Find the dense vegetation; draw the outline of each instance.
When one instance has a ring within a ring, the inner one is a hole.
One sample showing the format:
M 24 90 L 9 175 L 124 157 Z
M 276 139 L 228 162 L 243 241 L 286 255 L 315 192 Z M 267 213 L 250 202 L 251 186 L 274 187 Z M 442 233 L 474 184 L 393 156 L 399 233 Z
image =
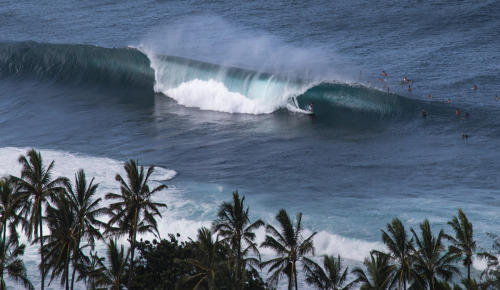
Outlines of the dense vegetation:
M 5 275 L 13 282 L 30 289 L 38 288 L 30 282 L 22 258 L 26 246 L 20 243 L 18 230 L 21 229 L 32 244 L 39 244 L 41 289 L 58 279 L 61 286 L 71 290 L 79 280 L 90 289 L 272 289 L 281 283 L 291 289 L 299 289 L 299 274 L 311 289 L 500 289 L 500 238 L 492 233 L 493 246 L 490 252 L 478 252 L 472 224 L 461 209 L 448 223 L 452 231 L 451 236 L 442 229 L 436 234 L 432 231 L 429 221 L 424 219 L 418 229 L 408 228 L 397 218 L 388 223 L 381 236 L 387 251 L 372 251 L 361 266 L 351 270 L 344 266 L 342 258 L 324 255 L 319 265 L 312 257 L 315 251 L 313 240 L 315 233 L 305 237 L 301 212 L 292 218 L 283 208 L 276 214 L 276 225 L 266 224 L 261 220 L 251 221 L 248 207 L 244 205 L 245 197 L 234 191 L 231 201 L 222 203 L 211 228 L 199 228 L 197 238 L 179 242 L 180 235 L 169 234 L 169 239 L 146 241 L 136 239 L 138 234 L 151 233 L 159 237 L 157 219 L 162 217 L 160 211 L 166 204 L 153 201 L 152 196 L 168 186 L 162 185 L 151 189 L 148 181 L 154 170 L 154 165 L 146 169 L 133 159 L 123 164 L 127 176 L 115 175 L 120 188 L 120 193 L 107 193 L 104 197 L 112 202 L 108 207 L 101 207 L 102 198 L 96 198 L 98 187 L 92 178 L 89 182 L 83 169 L 76 172 L 74 183 L 63 177 L 52 178 L 54 160 L 46 166 L 39 152 L 33 149 L 18 158 L 22 168 L 19 176 L 1 177 L 0 182 L 0 251 L 1 289 L 6 289 Z M 486 259 L 488 267 L 476 278 L 471 272 L 473 256 Z M 258 250 L 262 247 L 272 249 L 277 256 L 263 262 Z M 264 226 L 267 234 L 260 246 L 255 241 L 255 230 Z M 98 242 L 106 245 L 106 257 L 100 257 L 94 249 Z M 127 250 L 116 242 L 121 235 L 128 238 L 129 246 Z M 49 233 L 43 233 L 43 224 L 49 228 Z M 260 276 L 261 270 L 268 276 L 265 280 Z M 99 221 L 99 217 L 107 217 L 108 222 Z

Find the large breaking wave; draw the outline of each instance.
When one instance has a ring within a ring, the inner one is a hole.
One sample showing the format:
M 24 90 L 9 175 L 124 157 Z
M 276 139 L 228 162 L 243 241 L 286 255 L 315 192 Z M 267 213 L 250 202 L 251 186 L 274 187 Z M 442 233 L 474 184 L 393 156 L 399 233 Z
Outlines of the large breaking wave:
M 54 83 L 75 84 L 90 87 L 120 88 L 135 92 L 162 93 L 185 106 L 208 110 L 232 113 L 267 114 L 283 109 L 299 112 L 310 102 L 315 102 L 317 115 L 327 116 L 366 115 L 394 117 L 410 111 L 413 115 L 419 107 L 418 102 L 392 93 L 387 93 L 355 83 L 338 82 L 330 80 L 310 80 L 301 78 L 287 77 L 272 73 L 255 71 L 219 65 L 175 56 L 159 55 L 133 48 L 108 48 L 86 45 L 58 44 L 47 44 L 31 42 L 0 43 L 0 77 L 17 79 L 34 78 L 42 78 Z

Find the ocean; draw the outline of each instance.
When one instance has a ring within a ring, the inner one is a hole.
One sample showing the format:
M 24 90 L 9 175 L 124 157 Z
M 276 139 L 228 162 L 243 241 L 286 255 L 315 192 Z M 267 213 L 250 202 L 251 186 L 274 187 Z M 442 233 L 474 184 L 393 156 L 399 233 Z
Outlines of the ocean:
M 170 188 L 156 195 L 157 200 L 168 204 L 159 223 L 162 238 L 169 233 L 181 233 L 181 239 L 194 238 L 199 227 L 212 225 L 220 202 L 229 201 L 234 190 L 245 196 L 252 220 L 260 218 L 276 226 L 274 218 L 282 207 L 293 217 L 301 211 L 307 233 L 318 232 L 314 241 L 317 254 L 341 255 L 349 266 L 360 265 L 372 249 L 383 249 L 380 232 L 395 216 L 414 229 L 427 217 L 435 234 L 440 228 L 453 235 L 448 223 L 461 207 L 471 220 L 479 247 L 488 250 L 492 243 L 486 232 L 500 233 L 499 149 L 500 145 L 500 102 L 494 98 L 500 93 L 500 1 L 175 1 L 5 1 L 0 4 L 0 175 L 19 175 L 18 157 L 31 148 L 40 150 L 45 161 L 55 160 L 55 174 L 72 178 L 80 167 L 99 182 L 99 195 L 120 191 L 114 177 L 128 159 L 137 159 L 140 164 L 157 166 L 153 184 L 166 183 Z M 32 284 L 39 285 L 37 245 L 29 247 L 24 257 Z M 303 109 L 314 101 L 315 117 L 310 117 Z M 475 270 L 483 269 L 486 262 L 475 260 Z M 258 231 L 258 241 L 262 241 L 266 231 Z M 264 259 L 274 255 L 263 249 Z M 58 290 L 58 280 L 49 286 Z

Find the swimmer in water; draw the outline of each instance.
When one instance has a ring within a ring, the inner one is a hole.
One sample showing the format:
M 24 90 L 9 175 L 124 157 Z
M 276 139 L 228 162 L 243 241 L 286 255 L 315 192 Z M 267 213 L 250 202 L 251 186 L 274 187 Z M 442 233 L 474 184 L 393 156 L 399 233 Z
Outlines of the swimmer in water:
M 412 93 L 411 92 L 412 90 L 410 85 L 408 85 L 408 92 Z
M 432 99 L 432 98 L 431 94 L 428 94 L 427 99 Z
M 389 74 L 388 74 L 383 70 L 381 74 L 383 76 L 389 76 Z
M 458 108 L 456 110 L 456 116 L 460 116 L 460 112 Z
M 427 114 L 426 113 L 423 109 L 421 112 L 422 117 L 426 117 Z

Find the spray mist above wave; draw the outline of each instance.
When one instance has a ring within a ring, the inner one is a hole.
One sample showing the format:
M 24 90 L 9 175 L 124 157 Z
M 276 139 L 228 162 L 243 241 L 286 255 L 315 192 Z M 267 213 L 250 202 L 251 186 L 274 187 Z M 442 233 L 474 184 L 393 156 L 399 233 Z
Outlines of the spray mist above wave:
M 138 46 L 149 52 L 160 55 L 173 55 L 190 59 L 194 59 L 227 67 L 236 67 L 258 72 L 266 72 L 292 78 L 315 79 L 327 79 L 348 80 L 346 71 L 342 64 L 336 62 L 340 58 L 330 51 L 326 52 L 317 47 L 308 47 L 261 30 L 253 30 L 246 26 L 225 20 L 218 16 L 208 15 L 198 15 L 185 17 L 168 24 L 154 28 L 144 38 Z

